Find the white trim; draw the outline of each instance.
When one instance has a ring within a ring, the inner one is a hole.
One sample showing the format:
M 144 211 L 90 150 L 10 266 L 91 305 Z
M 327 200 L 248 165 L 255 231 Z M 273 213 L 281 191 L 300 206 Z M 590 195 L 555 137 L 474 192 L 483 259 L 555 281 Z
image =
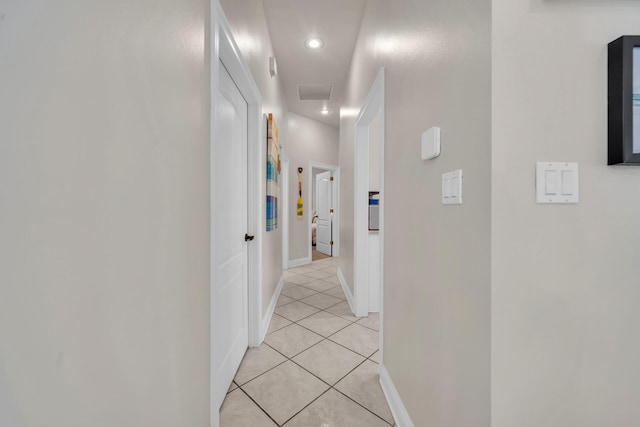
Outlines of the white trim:
M 218 18 L 221 10 L 218 0 L 214 0 L 211 5 L 211 33 L 210 37 L 211 49 L 211 91 L 210 95 L 211 115 L 211 128 L 212 130 L 215 122 L 215 105 L 220 84 L 220 73 L 218 61 L 219 57 L 219 20 L 224 18 Z M 214 314 L 213 287 L 213 270 L 210 268 L 210 293 L 211 297 L 210 304 L 210 372 L 210 423 L 211 427 L 219 427 L 219 408 L 216 396 L 216 390 L 214 386 L 216 380 L 214 374 L 217 368 L 214 359 L 216 341 L 214 333 L 217 327 Z M 214 262 L 213 258 L 214 254 L 212 249 L 213 245 L 213 236 L 210 236 L 210 266 Z M 213 199 L 210 194 L 210 204 L 212 205 Z M 210 207 L 212 213 L 213 211 L 213 206 Z
M 247 233 L 254 235 L 255 239 L 248 247 L 248 262 L 247 266 L 248 284 L 248 346 L 259 346 L 261 327 L 262 275 L 262 231 L 264 227 L 264 221 L 261 214 L 261 196 L 263 169 L 264 146 L 261 142 L 262 126 L 261 105 L 262 99 L 258 88 L 247 65 L 241 55 L 223 11 L 218 0 L 214 0 L 211 5 L 211 111 L 211 127 L 215 130 L 217 122 L 217 94 L 219 90 L 220 68 L 221 60 L 248 104 L 248 137 L 247 141 L 248 171 L 247 181 L 248 189 L 248 206 Z M 224 398 L 216 395 L 214 387 L 214 362 L 213 358 L 217 327 L 213 314 L 214 301 L 210 300 L 212 310 L 210 314 L 211 332 L 211 376 L 210 380 L 211 418 L 211 426 L 219 426 L 219 417 L 218 410 Z M 210 237 L 211 257 L 210 263 L 213 263 L 214 246 L 217 241 L 212 233 Z M 213 212 L 218 202 L 210 196 L 211 211 Z M 214 155 L 213 148 L 210 155 Z M 210 188 L 213 195 L 214 188 Z M 210 143 L 213 147 L 213 138 Z
M 249 345 L 254 346 L 258 345 L 260 333 L 262 290 L 262 231 L 264 227 L 264 221 L 261 214 L 262 179 L 264 166 L 261 160 L 264 156 L 264 144 L 262 144 L 262 130 L 261 95 L 248 67 L 241 55 L 220 5 L 216 2 L 218 10 L 218 32 L 219 58 L 224 64 L 248 104 L 248 226 L 248 233 L 255 236 L 255 240 L 248 245 L 249 259 L 248 265 L 249 301 Z M 216 57 L 213 65 L 215 69 L 213 86 L 217 91 L 218 65 L 218 59 Z M 212 205 L 217 205 L 217 201 L 212 200 Z
M 284 284 L 284 278 L 285 277 L 281 276 L 276 289 L 273 295 L 264 317 L 262 320 L 260 335 L 260 344 L 263 342 L 266 335 L 273 315 L 281 292 Z
M 378 78 L 381 80 L 382 90 L 382 108 L 382 124 L 381 128 L 382 136 L 380 147 L 380 154 L 379 159 L 380 163 L 379 178 L 380 193 L 379 212 L 379 284 L 380 299 L 379 304 L 379 351 L 378 358 L 381 367 L 384 361 L 384 293 L 385 283 L 384 276 L 385 254 L 385 210 L 386 202 L 385 179 L 385 141 L 386 137 L 385 132 L 386 127 L 385 122 L 385 70 L 383 67 L 379 72 Z
M 368 202 L 369 180 L 369 126 L 378 114 L 382 114 L 382 130 L 381 153 L 380 158 L 384 160 L 384 91 L 385 69 L 381 68 L 364 102 L 355 124 L 354 171 L 354 278 L 355 312 L 358 317 L 366 317 L 369 311 L 368 290 L 369 285 L 368 274 L 369 261 L 368 250 Z M 380 172 L 380 216 L 380 266 L 384 265 L 384 255 L 383 251 L 384 239 L 384 167 Z M 384 280 L 383 271 L 381 269 L 380 284 L 382 290 Z M 381 292 L 380 314 L 383 312 L 383 292 Z
M 312 259 L 311 257 L 307 257 L 305 258 L 301 258 L 289 261 L 288 264 L 288 268 L 293 268 L 305 265 L 310 264 L 312 263 Z
M 280 151 L 282 163 L 282 173 L 280 178 L 282 183 L 281 198 L 282 199 L 281 204 L 280 213 L 282 217 L 282 238 L 283 236 L 282 246 L 283 250 L 282 257 L 283 270 L 289 269 L 289 227 L 288 212 L 286 208 L 289 204 L 289 158 L 288 153 L 284 147 Z
M 392 413 L 396 426 L 401 427 L 415 427 L 406 408 L 403 403 L 397 390 L 385 366 L 380 363 L 380 383 L 389 407 Z
M 350 289 L 349 288 L 347 281 L 342 272 L 340 267 L 338 267 L 337 271 L 337 275 L 345 295 L 347 297 L 347 301 L 349 305 L 352 312 L 355 316 L 354 303 L 354 298 L 352 293 Z
M 249 346 L 256 347 L 260 345 L 260 324 L 262 317 L 262 265 L 263 231 L 265 227 L 265 220 L 262 214 L 262 191 L 264 168 L 264 164 L 262 160 L 266 155 L 266 147 L 262 142 L 262 125 L 261 102 L 249 104 L 248 180 L 249 184 L 248 200 L 249 208 L 249 216 L 248 227 L 249 233 L 255 236 L 255 240 L 249 244 L 249 262 L 248 266 L 249 288 L 249 312 Z M 252 83 L 253 79 L 249 73 Z
M 309 162 L 307 171 L 308 189 L 308 197 L 310 201 L 313 194 L 313 187 L 314 185 L 312 171 L 314 169 L 321 169 L 327 171 L 331 171 L 335 183 L 333 187 L 332 198 L 332 203 L 334 211 L 334 215 L 332 219 L 332 239 L 334 243 L 332 250 L 332 257 L 339 257 L 340 241 L 339 235 L 340 225 L 340 208 L 339 204 L 340 198 L 340 167 L 338 166 L 314 162 Z M 311 222 L 313 217 L 309 214 L 307 223 L 308 229 L 307 235 L 308 237 L 308 257 L 312 259 L 312 238 L 311 240 L 312 231 Z M 308 206 L 312 206 L 310 202 Z

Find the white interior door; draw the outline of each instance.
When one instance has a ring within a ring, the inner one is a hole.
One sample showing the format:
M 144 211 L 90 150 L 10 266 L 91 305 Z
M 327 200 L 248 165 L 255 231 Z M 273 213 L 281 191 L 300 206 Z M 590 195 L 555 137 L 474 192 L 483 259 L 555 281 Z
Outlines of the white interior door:
M 245 237 L 248 216 L 247 163 L 248 105 L 221 61 L 217 114 L 218 120 L 214 129 L 213 159 L 211 176 L 214 195 L 212 233 L 214 241 L 212 259 L 214 328 L 213 358 L 214 374 L 214 401 L 220 406 L 244 355 L 248 346 L 248 269 L 247 244 Z
M 316 250 L 330 256 L 332 255 L 332 248 L 331 244 L 332 236 L 332 223 L 331 219 L 332 199 L 332 187 L 331 172 L 329 171 L 316 175 L 316 193 L 317 197 L 316 204 L 317 214 L 316 237 Z

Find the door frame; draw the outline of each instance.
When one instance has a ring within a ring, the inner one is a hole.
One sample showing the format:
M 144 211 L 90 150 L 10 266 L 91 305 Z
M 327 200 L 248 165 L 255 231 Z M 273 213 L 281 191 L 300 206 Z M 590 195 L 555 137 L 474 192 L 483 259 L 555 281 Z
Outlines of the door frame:
M 316 242 L 315 251 L 321 252 L 318 245 L 318 241 L 320 234 L 319 227 L 320 223 L 319 208 L 319 203 L 318 203 L 320 195 L 318 186 L 320 176 L 329 176 L 330 195 L 328 200 L 329 214 L 328 225 L 330 229 L 330 234 L 328 243 L 329 247 L 330 256 L 333 256 L 333 246 L 332 242 L 333 236 L 333 214 L 335 213 L 333 191 L 333 183 L 335 179 L 333 176 L 333 171 L 312 168 L 312 186 L 313 194 L 308 198 L 311 200 L 312 208 L 312 212 L 315 212 L 316 224 Z M 313 216 L 312 214 L 311 225 L 313 231 Z M 313 250 L 313 240 L 312 243 L 312 252 Z
M 249 69 L 241 55 L 219 1 L 215 0 L 211 4 L 210 62 L 211 74 L 210 144 L 210 166 L 215 154 L 215 145 L 213 129 L 217 127 L 217 94 L 219 90 L 220 69 L 219 62 L 222 61 L 248 104 L 247 166 L 248 214 L 247 232 L 255 236 L 255 240 L 247 247 L 248 303 L 248 346 L 253 347 L 260 345 L 260 327 L 262 316 L 262 280 L 261 276 L 262 266 L 262 234 L 264 223 L 260 209 L 263 169 L 264 144 L 260 143 L 262 134 L 263 120 L 261 116 L 262 97 Z M 210 387 L 211 411 L 211 426 L 219 425 L 218 412 L 224 396 L 216 396 L 214 392 L 213 357 L 219 325 L 215 322 L 213 314 L 213 292 L 211 292 L 210 309 L 210 324 L 211 328 L 210 357 L 211 370 Z M 225 244 L 217 240 L 211 223 L 210 230 L 210 265 L 213 265 L 215 244 Z M 213 196 L 215 190 L 210 169 L 210 213 L 212 219 L 218 204 Z M 210 270 L 210 285 L 212 289 L 214 276 Z
M 379 277 L 380 281 L 380 363 L 382 363 L 383 345 L 384 287 L 384 207 L 385 203 L 384 190 L 385 104 L 385 70 L 383 66 L 379 72 L 365 100 L 355 123 L 354 172 L 354 285 L 355 315 L 359 317 L 369 316 L 369 277 L 368 224 L 369 161 L 369 127 L 378 114 L 382 114 L 382 138 L 380 146 L 380 204 L 379 211 L 380 229 L 379 233 L 380 247 Z
M 282 246 L 283 250 L 282 261 L 282 266 L 283 270 L 287 270 L 289 267 L 289 222 L 288 213 L 286 207 L 289 206 L 289 158 L 288 153 L 284 147 L 279 150 L 280 152 L 282 166 L 280 179 L 282 183 L 281 192 L 281 198 L 282 228 Z
M 339 242 L 340 208 L 339 204 L 340 198 L 340 167 L 338 166 L 314 162 L 309 162 L 307 171 L 308 189 L 307 193 L 310 201 L 313 196 L 313 186 L 315 186 L 315 181 L 313 178 L 313 168 L 322 169 L 326 171 L 331 171 L 334 178 L 334 184 L 332 188 L 332 203 L 334 211 L 334 215 L 332 221 L 332 239 L 334 243 L 332 250 L 332 257 L 339 257 Z M 307 234 L 308 238 L 308 256 L 309 262 L 312 262 L 312 239 L 311 235 L 312 231 L 312 219 L 311 210 L 309 210 L 308 221 L 308 230 Z M 308 206 L 311 207 L 311 202 Z

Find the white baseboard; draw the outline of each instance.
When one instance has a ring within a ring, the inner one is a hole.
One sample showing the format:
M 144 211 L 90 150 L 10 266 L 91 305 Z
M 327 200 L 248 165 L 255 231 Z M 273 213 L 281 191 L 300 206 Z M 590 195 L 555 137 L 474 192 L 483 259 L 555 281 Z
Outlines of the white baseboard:
M 341 285 L 346 297 L 347 297 L 347 301 L 354 316 L 355 316 L 355 311 L 354 309 L 355 305 L 354 301 L 354 297 L 341 270 L 338 266 L 337 275 L 338 277 Z
M 311 257 L 304 257 L 306 258 L 301 258 L 293 260 L 290 260 L 288 264 L 288 268 L 293 268 L 309 264 L 313 261 Z
M 396 427 L 415 427 L 393 383 L 389 374 L 384 365 L 380 365 L 380 383 L 384 394 L 395 421 Z
M 284 283 L 284 278 L 282 275 L 275 290 L 269 305 L 263 318 L 261 323 L 260 334 L 260 345 L 264 340 L 266 335 L 269 328 L 272 317 L 276 307 L 277 302 L 283 287 Z

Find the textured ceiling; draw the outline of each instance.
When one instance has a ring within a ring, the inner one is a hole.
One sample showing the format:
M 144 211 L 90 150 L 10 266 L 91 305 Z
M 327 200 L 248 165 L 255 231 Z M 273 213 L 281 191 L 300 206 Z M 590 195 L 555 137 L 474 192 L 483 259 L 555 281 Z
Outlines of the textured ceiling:
M 278 66 L 278 73 L 283 84 L 287 104 L 290 111 L 336 127 L 339 127 L 339 105 L 343 92 L 366 0 L 263 0 L 271 37 Z M 300 101 L 298 97 L 298 85 L 333 85 L 330 101 Z M 305 39 L 315 35 L 324 41 L 324 46 L 316 51 L 305 47 Z M 326 116 L 321 115 L 320 110 L 327 106 L 332 112 Z

